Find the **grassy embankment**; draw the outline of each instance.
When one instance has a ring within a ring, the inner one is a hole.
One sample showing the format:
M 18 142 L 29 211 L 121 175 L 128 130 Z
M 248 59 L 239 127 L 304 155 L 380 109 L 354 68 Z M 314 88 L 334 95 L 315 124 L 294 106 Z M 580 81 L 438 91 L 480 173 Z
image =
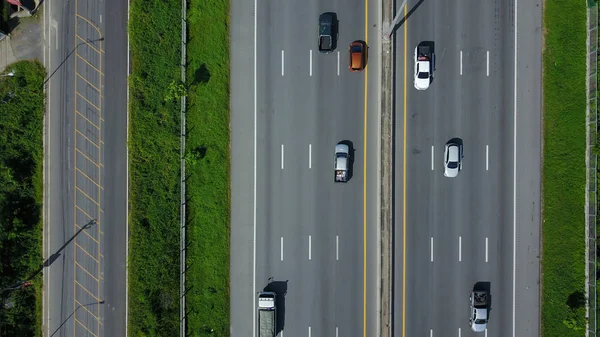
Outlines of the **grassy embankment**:
M 585 336 L 585 314 L 585 224 L 584 205 L 585 197 L 586 97 L 586 1 L 570 1 L 546 0 L 544 12 L 545 46 L 544 57 L 544 126 L 543 204 L 542 301 L 542 336 Z
M 189 246 L 186 258 L 190 267 L 187 276 L 187 286 L 191 289 L 187 295 L 187 307 L 191 312 L 188 318 L 188 331 L 201 335 L 214 331 L 211 336 L 229 336 L 229 218 L 230 204 L 229 165 L 230 161 L 229 138 L 229 0 L 190 0 L 188 13 L 187 76 L 188 95 L 186 172 L 190 176 L 187 180 L 188 206 L 187 210 L 188 226 L 187 239 Z
M 131 2 L 129 24 L 131 56 L 129 149 L 130 153 L 130 208 L 129 213 L 130 235 L 129 260 L 129 334 L 133 336 L 179 336 L 179 231 L 180 183 L 179 179 L 180 101 L 168 99 L 171 82 L 180 80 L 181 33 L 180 0 L 135 0 Z
M 43 193 L 43 122 L 45 107 L 43 84 L 47 72 L 39 61 L 22 61 L 8 66 L 8 70 L 14 70 L 14 77 L 0 77 L 0 248 L 0 288 L 5 289 L 1 292 L 0 309 L 1 332 L 3 336 L 41 336 L 42 308 L 42 279 L 40 267 L 42 263 L 42 215 Z M 19 284 L 28 280 L 33 284 L 27 287 L 13 290 L 5 290 Z

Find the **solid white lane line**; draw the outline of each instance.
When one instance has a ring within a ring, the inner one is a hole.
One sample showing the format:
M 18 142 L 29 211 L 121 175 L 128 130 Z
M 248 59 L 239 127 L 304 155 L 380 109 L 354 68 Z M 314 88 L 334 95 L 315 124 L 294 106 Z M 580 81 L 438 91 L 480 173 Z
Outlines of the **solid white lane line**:
M 284 76 L 284 50 L 282 50 L 281 53 L 281 75 Z
M 253 293 L 247 296 L 252 296 L 253 306 L 255 309 L 256 305 L 256 255 L 257 229 L 256 231 L 257 219 L 257 109 L 257 63 L 257 14 L 257 4 L 258 0 L 254 0 L 254 5 L 253 9 L 255 14 L 254 16 L 253 53 L 253 112 L 254 116 L 253 135 L 253 220 L 253 242 L 252 246 L 253 260 L 252 277 Z M 257 310 L 253 310 L 253 331 L 252 336 L 256 337 L 256 316 Z M 129 17 L 129 6 L 128 8 L 128 19 Z
M 339 238 L 336 234 L 336 260 L 339 260 Z M 337 331 L 337 328 L 336 329 Z
M 309 235 L 309 253 L 308 251 L 309 255 L 308 259 L 311 260 L 312 256 L 311 247 L 312 246 L 311 241 L 311 235 Z
M 430 239 L 430 259 L 432 263 L 434 260 L 434 249 L 433 240 L 434 240 L 432 236 Z
M 430 329 L 430 337 L 433 337 L 433 329 Z
M 462 238 L 463 237 L 459 236 L 459 253 L 458 258 L 460 263 L 462 260 L 462 251 L 461 253 L 462 245 Z
M 313 145 L 309 144 L 309 169 L 311 169 L 312 165 L 312 146 Z
M 489 147 L 490 146 L 486 145 L 486 171 L 489 170 Z
M 487 327 L 485 330 L 485 337 L 487 337 Z
M 280 255 L 281 261 L 283 261 L 284 257 L 283 259 L 284 254 L 283 251 L 284 253 L 283 244 L 283 237 L 281 237 L 280 240 L 280 248 L 281 246 Z
M 517 140 L 517 105 L 518 75 L 517 71 L 518 57 L 518 43 L 517 45 L 518 37 L 518 0 L 514 0 L 514 84 L 513 101 L 514 105 L 513 116 L 513 257 L 512 280 L 513 284 L 512 295 L 512 336 L 516 337 L 516 327 L 515 323 L 516 317 L 516 181 L 517 173 L 516 168 L 517 158 L 516 154 Z
M 487 264 L 488 260 L 488 237 L 486 237 L 485 242 L 485 261 Z
M 463 54 L 461 49 L 460 54 L 460 75 L 464 74 L 463 73 Z
M 340 53 L 338 50 L 337 55 L 337 74 L 339 77 L 340 73 Z M 337 332 L 337 327 L 336 330 Z
M 434 147 L 432 144 L 431 149 L 431 169 L 433 172 L 434 168 Z
M 308 330 L 308 337 L 311 337 L 311 328 L 309 325 Z
M 336 327 L 336 337 L 338 337 L 338 327 Z
M 489 51 L 487 51 L 487 56 L 486 69 L 486 73 L 488 77 L 489 75 Z
M 284 146 L 282 143 L 281 148 L 281 168 L 283 171 L 284 167 Z
M 461 328 L 458 328 L 458 337 L 461 337 Z
M 312 48 L 310 51 L 310 60 L 309 64 L 310 62 L 309 69 L 309 75 L 312 76 L 312 63 L 313 65 L 312 56 Z

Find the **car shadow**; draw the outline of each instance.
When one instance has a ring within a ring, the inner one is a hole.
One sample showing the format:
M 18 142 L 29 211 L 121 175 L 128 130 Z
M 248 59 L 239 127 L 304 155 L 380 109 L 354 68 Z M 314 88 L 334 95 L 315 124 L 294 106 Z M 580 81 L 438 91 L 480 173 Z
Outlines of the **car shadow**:
M 492 309 L 492 297 L 491 286 L 491 282 L 487 281 L 477 281 L 473 287 L 473 291 L 483 291 L 487 292 L 488 296 L 488 303 L 487 307 L 488 311 L 488 320 L 489 320 Z
M 283 331 L 285 324 L 285 297 L 287 293 L 288 285 L 289 280 L 281 281 L 276 281 L 271 277 L 268 284 L 264 287 L 263 291 L 268 292 L 274 292 L 276 295 L 276 299 L 275 303 L 276 309 L 276 335 Z
M 451 138 L 446 144 L 446 145 L 451 144 L 456 144 L 463 148 L 463 155 L 464 153 L 464 149 L 463 140 L 461 138 L 455 137 L 453 138 Z
M 431 63 L 432 61 L 432 75 L 434 75 L 430 77 L 430 84 L 433 83 L 435 77 L 436 63 L 435 42 L 433 41 L 422 41 L 418 44 L 417 48 L 420 47 L 429 47 L 432 57 Z
M 337 13 L 333 12 L 326 12 L 322 14 L 327 14 L 332 15 L 333 19 L 333 23 L 332 30 L 331 35 L 332 33 L 332 47 L 331 52 L 332 52 L 336 51 L 338 46 L 339 32 L 339 22 L 338 18 Z
M 356 150 L 355 149 L 352 141 L 348 140 L 343 140 L 339 142 L 339 144 L 343 144 L 348 146 L 349 147 L 349 151 L 350 157 L 348 171 L 348 181 L 352 180 L 354 168 L 355 154 Z

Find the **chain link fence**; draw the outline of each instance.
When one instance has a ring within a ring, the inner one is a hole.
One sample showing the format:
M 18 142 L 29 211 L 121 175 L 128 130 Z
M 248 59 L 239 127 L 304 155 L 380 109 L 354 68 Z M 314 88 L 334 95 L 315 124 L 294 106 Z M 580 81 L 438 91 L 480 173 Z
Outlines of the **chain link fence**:
M 588 283 L 587 287 L 589 311 L 588 326 L 588 336 L 597 337 L 597 289 L 596 285 L 597 265 L 597 236 L 596 232 L 597 210 L 597 191 L 598 159 L 596 147 L 598 127 L 597 106 L 597 94 L 598 80 L 597 76 L 598 60 L 598 8 L 595 0 L 588 0 L 588 16 L 589 20 L 588 33 L 588 64 L 589 68 L 588 81 L 588 150 L 586 151 L 588 156 L 587 203 L 588 207 L 587 212 L 588 232 Z

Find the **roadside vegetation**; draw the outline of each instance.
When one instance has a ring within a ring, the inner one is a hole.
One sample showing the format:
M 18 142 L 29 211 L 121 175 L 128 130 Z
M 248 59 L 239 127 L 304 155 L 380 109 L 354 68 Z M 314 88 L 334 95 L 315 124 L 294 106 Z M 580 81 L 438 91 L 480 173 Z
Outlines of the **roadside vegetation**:
M 181 33 L 180 0 L 136 0 L 131 2 L 129 27 L 131 52 L 129 152 L 130 160 L 130 188 L 129 223 L 130 228 L 129 263 L 129 336 L 179 336 L 179 259 L 180 153 L 180 135 L 179 100 L 172 100 L 172 83 L 180 79 Z
M 543 57 L 544 129 L 542 268 L 542 336 L 584 336 L 586 327 L 585 268 L 585 217 L 584 212 L 586 172 L 585 161 L 586 135 L 586 2 L 574 1 L 546 0 L 544 11 L 545 48 Z
M 188 14 L 187 75 L 187 136 L 186 140 L 187 204 L 187 241 L 189 245 L 186 258 L 189 267 L 186 284 L 189 290 L 186 297 L 189 314 L 187 318 L 188 331 L 198 335 L 229 336 L 229 234 L 230 194 L 229 165 L 230 161 L 229 138 L 229 0 L 190 0 Z
M 43 122 L 45 107 L 43 84 L 46 74 L 44 67 L 39 61 L 22 61 L 8 66 L 7 72 L 13 70 L 14 76 L 0 76 L 0 275 L 0 331 L 3 336 L 41 336 L 42 308 L 42 277 L 40 272 L 42 264 L 42 229 L 43 179 Z M 23 286 L 25 280 L 31 284 Z

